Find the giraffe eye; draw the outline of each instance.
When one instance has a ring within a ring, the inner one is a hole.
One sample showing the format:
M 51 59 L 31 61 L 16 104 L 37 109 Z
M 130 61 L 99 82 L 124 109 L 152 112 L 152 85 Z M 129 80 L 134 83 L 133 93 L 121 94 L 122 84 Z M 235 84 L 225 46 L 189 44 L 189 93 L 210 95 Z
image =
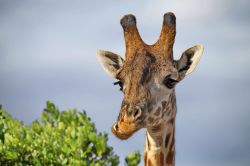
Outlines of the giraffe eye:
M 118 82 L 114 82 L 114 85 L 119 85 L 120 87 L 120 91 L 123 91 L 123 83 L 120 81 L 116 81 Z
M 163 81 L 163 83 L 167 88 L 171 89 L 175 87 L 173 86 L 177 85 L 175 84 L 178 83 L 178 81 L 171 78 L 169 77 L 172 75 L 168 75 L 168 77 L 167 75 Z

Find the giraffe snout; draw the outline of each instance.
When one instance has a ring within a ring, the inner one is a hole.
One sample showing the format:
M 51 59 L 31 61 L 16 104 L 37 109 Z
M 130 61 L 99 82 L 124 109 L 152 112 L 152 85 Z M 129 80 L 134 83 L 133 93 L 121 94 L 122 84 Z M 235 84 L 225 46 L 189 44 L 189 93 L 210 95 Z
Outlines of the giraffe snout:
M 117 137 L 121 139 L 128 139 L 131 135 L 142 127 L 141 123 L 143 118 L 142 117 L 142 108 L 137 105 L 138 106 L 131 105 L 127 105 L 122 107 L 120 114 L 116 122 L 113 124 L 112 129 L 113 134 Z
M 118 138 L 124 140 L 129 138 L 134 132 L 135 131 L 126 130 L 125 128 L 125 130 L 121 128 L 120 127 L 117 122 L 114 124 L 113 123 L 112 129 L 112 133 Z

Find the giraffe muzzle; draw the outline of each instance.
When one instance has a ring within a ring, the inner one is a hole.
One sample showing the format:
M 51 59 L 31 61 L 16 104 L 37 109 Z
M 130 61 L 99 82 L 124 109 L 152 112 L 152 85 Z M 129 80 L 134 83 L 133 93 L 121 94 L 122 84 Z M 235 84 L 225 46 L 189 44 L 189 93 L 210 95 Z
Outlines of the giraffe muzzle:
M 120 129 L 117 123 L 115 123 L 112 127 L 112 133 L 118 138 L 122 140 L 126 140 L 127 139 L 131 136 L 132 136 L 132 135 L 136 130 L 135 131 L 127 132 L 122 131 L 121 128 Z
M 123 111 L 127 112 L 122 117 L 118 118 L 117 122 L 112 126 L 112 131 L 115 136 L 122 140 L 127 139 L 131 136 L 138 130 L 141 128 L 142 128 L 140 124 L 141 124 L 142 110 L 139 106 L 134 106 L 136 107 L 127 107 L 128 109 Z

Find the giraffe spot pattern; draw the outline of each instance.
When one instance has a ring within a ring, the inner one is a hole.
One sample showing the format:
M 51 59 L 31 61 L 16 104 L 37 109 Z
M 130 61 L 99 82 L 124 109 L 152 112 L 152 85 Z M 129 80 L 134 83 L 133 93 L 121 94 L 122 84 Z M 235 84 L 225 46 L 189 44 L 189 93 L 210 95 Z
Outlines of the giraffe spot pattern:
M 165 142 L 165 148 L 167 148 L 169 142 L 170 134 L 171 133 L 167 133 L 166 135 Z
M 159 125 L 152 127 L 151 130 L 153 133 L 157 133 L 161 131 L 162 127 L 161 125 Z
M 172 151 L 168 153 L 166 159 L 166 164 L 169 165 L 173 165 L 174 163 L 174 151 L 173 153 Z
M 165 110 L 167 103 L 168 102 L 164 101 L 160 104 L 162 104 L 162 110 Z
M 174 146 L 174 141 L 175 143 L 174 137 L 172 134 L 171 137 L 170 136 L 168 144 L 170 144 L 168 150 L 167 148 L 167 152 L 166 161 L 167 165 L 174 165 L 175 152 L 174 149 L 175 149 Z
M 163 166 L 164 160 L 164 156 L 162 152 L 158 153 L 157 153 L 152 156 L 152 160 L 153 160 L 155 165 L 159 166 Z
M 174 124 L 175 123 L 175 119 L 173 118 L 172 117 L 169 121 L 169 123 Z
M 144 162 L 146 166 L 147 164 L 147 153 L 145 151 L 144 156 Z
M 153 124 L 154 118 L 150 117 L 149 116 L 148 121 L 151 125 L 152 122 Z
M 160 165 L 163 166 L 164 160 L 164 156 L 162 152 L 160 154 Z
M 156 116 L 159 116 L 160 115 L 161 107 L 158 107 L 159 108 L 155 111 L 154 115 Z
M 160 147 L 162 145 L 163 141 L 161 136 L 157 136 L 159 137 L 156 137 L 156 142 Z
M 153 166 L 151 159 L 149 159 L 148 162 L 148 166 Z
M 148 113 L 150 113 L 153 109 L 151 105 L 148 107 Z

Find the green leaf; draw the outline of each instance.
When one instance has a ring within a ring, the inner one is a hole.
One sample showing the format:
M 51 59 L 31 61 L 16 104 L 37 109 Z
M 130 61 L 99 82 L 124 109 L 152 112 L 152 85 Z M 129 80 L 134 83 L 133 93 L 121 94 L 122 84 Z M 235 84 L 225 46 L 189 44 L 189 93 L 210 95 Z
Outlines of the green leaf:
M 94 123 L 92 123 L 90 117 L 88 117 L 85 111 L 79 113 L 76 109 L 63 111 L 59 111 L 57 107 L 52 102 L 48 101 L 45 108 L 41 114 L 41 119 L 36 120 L 27 126 L 17 120 L 13 119 L 0 107 L 0 165 L 34 165 L 39 166 L 46 165 L 50 166 L 55 165 L 80 165 L 87 166 L 91 165 L 96 166 L 117 166 L 119 163 L 119 157 L 115 155 L 112 148 L 107 145 L 108 137 L 106 133 L 98 133 L 95 127 Z
M 132 153 L 128 154 L 126 158 L 125 159 L 127 165 L 130 166 L 137 166 L 140 162 L 140 157 L 141 157 L 139 152 L 134 152 L 136 153 Z

